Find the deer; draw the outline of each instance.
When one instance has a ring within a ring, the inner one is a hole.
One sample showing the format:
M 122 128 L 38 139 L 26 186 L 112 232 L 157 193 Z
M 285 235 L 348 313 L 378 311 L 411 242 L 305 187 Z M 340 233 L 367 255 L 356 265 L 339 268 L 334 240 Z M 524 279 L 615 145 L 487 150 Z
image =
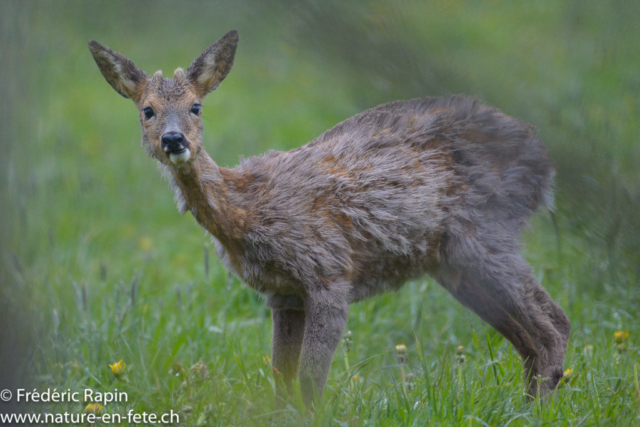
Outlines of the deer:
M 399 290 L 405 282 L 428 275 L 511 343 L 522 358 L 528 400 L 555 390 L 562 376 L 571 322 L 533 275 L 533 270 L 521 254 L 520 235 L 539 206 L 553 207 L 552 181 L 556 171 L 545 147 L 537 137 L 533 127 L 471 97 L 455 95 L 390 102 L 365 111 L 343 121 L 305 145 L 289 151 L 273 151 L 243 160 L 234 168 L 219 167 L 203 147 L 202 105 L 206 95 L 218 88 L 233 66 L 239 35 L 234 29 L 212 44 L 185 70 L 177 68 L 172 78 L 164 78 L 160 70 L 150 77 L 128 58 L 95 41 L 89 41 L 90 50 L 104 78 L 121 95 L 135 102 L 142 128 L 142 145 L 170 182 L 180 214 L 188 211 L 211 236 L 218 257 L 230 272 L 263 297 L 271 311 L 273 328 L 271 361 L 277 402 L 290 400 L 296 376 L 304 403 L 311 408 L 322 395 L 332 360 L 346 328 L 350 304 L 387 292 Z

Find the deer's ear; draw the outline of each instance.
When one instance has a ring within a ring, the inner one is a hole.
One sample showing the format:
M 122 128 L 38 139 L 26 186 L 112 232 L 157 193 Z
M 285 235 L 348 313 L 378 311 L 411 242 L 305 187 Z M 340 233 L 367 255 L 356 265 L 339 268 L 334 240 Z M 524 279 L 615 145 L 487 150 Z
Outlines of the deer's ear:
M 239 40 L 239 36 L 237 30 L 232 30 L 212 45 L 201 55 L 193 62 L 187 70 L 187 77 L 195 88 L 199 97 L 203 97 L 208 93 L 216 89 L 227 75 L 232 67 L 237 46 Z
M 95 41 L 89 41 L 88 46 L 101 72 L 109 84 L 120 94 L 124 97 L 132 99 L 136 104 L 140 99 L 144 87 L 149 77 L 130 60 L 124 56 Z

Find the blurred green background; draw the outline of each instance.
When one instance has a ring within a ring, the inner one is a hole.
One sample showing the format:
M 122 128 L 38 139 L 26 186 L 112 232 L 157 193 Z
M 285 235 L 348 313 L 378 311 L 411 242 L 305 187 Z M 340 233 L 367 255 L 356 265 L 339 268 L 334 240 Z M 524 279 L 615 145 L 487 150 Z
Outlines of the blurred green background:
M 269 365 L 270 317 L 261 300 L 243 285 L 230 279 L 208 247 L 209 241 L 189 214 L 179 217 L 166 184 L 140 146 L 140 130 L 135 106 L 114 92 L 103 79 L 85 44 L 92 38 L 128 56 L 148 73 L 186 68 L 207 46 L 233 28 L 242 36 L 233 71 L 204 104 L 205 148 L 220 165 L 234 166 L 240 157 L 301 146 L 337 123 L 365 109 L 394 100 L 465 92 L 535 126 L 557 165 L 555 228 L 547 212 L 540 213 L 524 237 L 526 255 L 544 286 L 565 309 L 574 325 L 567 366 L 576 372 L 551 407 L 524 405 L 519 362 L 508 344 L 428 279 L 408 284 L 401 292 L 354 305 L 348 325 L 354 334 L 352 351 L 338 350 L 327 395 L 336 396 L 311 423 L 381 424 L 444 423 L 533 424 L 559 421 L 568 425 L 637 422 L 640 394 L 636 375 L 640 260 L 640 56 L 638 52 L 640 3 L 631 1 L 360 1 L 246 1 L 227 2 L 107 1 L 4 1 L 0 3 L 1 62 L 0 67 L 0 234 L 2 255 L 0 261 L 0 386 L 126 389 L 132 402 L 106 411 L 178 409 L 187 425 L 226 425 L 244 423 L 301 423 L 302 412 L 294 404 L 281 414 L 272 414 L 273 391 Z M 398 393 L 399 374 L 392 351 L 397 343 L 408 344 L 415 389 Z M 127 378 L 115 378 L 107 365 L 122 359 L 127 363 Z M 453 348 L 463 345 L 468 363 L 461 364 Z M 613 332 L 630 331 L 629 338 L 616 343 Z

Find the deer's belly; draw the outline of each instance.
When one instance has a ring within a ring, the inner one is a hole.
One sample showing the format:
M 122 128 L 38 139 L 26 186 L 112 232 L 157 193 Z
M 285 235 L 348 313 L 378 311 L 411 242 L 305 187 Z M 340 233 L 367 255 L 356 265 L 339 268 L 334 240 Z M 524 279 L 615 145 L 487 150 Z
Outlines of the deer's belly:
M 351 269 L 343 278 L 349 282 L 349 303 L 356 302 L 383 293 L 400 289 L 405 282 L 422 276 L 431 272 L 437 265 L 440 233 L 430 233 L 412 243 L 404 253 L 395 253 L 386 249 L 380 242 L 371 241 L 352 248 L 350 260 Z M 257 260 L 248 253 L 238 253 L 227 251 L 221 243 L 214 239 L 217 253 L 227 268 L 241 280 L 266 299 L 267 306 L 271 308 L 302 309 L 304 298 L 307 292 L 303 278 L 296 276 L 269 258 Z M 318 277 L 307 277 L 311 282 Z

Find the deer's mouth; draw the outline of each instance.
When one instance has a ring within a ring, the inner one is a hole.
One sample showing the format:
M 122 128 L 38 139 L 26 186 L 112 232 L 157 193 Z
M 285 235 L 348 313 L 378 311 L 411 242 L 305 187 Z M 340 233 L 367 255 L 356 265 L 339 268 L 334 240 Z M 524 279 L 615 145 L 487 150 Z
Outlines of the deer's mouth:
M 183 148 L 179 150 L 167 152 L 168 156 L 172 163 L 179 165 L 184 163 L 189 160 L 191 152 L 189 148 L 183 147 L 185 148 Z

